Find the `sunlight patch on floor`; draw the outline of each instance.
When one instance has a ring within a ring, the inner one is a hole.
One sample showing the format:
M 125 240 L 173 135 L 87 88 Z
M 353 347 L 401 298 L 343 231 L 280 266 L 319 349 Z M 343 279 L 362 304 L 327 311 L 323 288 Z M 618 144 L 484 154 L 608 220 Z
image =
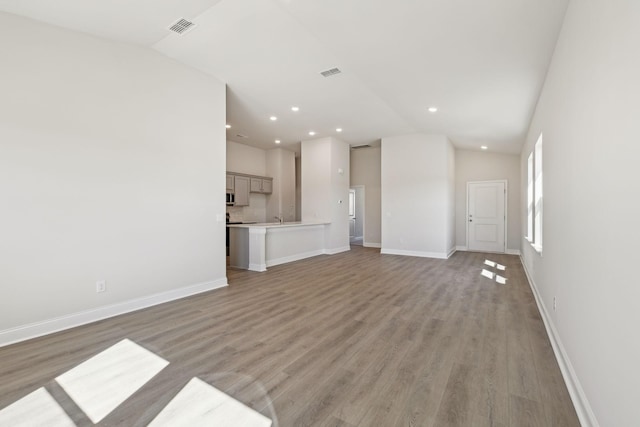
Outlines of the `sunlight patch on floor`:
M 485 269 L 482 269 L 481 275 L 490 279 L 493 279 L 494 275 L 494 273 L 489 271 Z
M 498 274 L 484 268 L 483 267 L 481 275 L 492 280 L 495 278 L 495 281 L 499 284 L 506 284 L 507 280 L 506 278 Z M 506 271 L 506 266 L 500 264 L 491 260 L 485 259 L 484 265 L 495 268 L 500 271 Z
M 148 426 L 182 426 L 186 427 L 200 425 L 229 425 L 253 427 L 269 427 L 272 423 L 270 419 L 248 407 L 212 386 L 197 378 L 192 378 L 189 382 L 171 401 Z
M 101 421 L 167 366 L 169 362 L 128 339 L 124 339 L 54 379 L 94 424 Z M 149 425 L 164 426 L 224 425 L 229 426 L 270 427 L 273 421 L 268 418 L 203 381 L 194 377 L 160 412 Z M 28 426 L 71 427 L 75 425 L 66 412 L 43 387 L 0 410 L 0 426 Z
M 0 411 L 0 426 L 36 426 L 59 427 L 75 427 L 75 423 L 71 420 L 63 409 L 43 386 L 28 395 L 8 406 Z
M 94 423 L 98 423 L 163 369 L 170 363 L 126 338 L 56 378 L 58 383 L 82 410 Z

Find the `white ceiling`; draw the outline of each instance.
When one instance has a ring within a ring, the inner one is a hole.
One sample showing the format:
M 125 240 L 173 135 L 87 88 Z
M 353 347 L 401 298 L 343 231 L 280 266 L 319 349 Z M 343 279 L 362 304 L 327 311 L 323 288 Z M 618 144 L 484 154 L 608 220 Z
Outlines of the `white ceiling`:
M 353 145 L 371 143 L 383 137 L 415 132 L 446 134 L 458 148 L 476 149 L 486 144 L 491 151 L 519 153 L 551 57 L 568 0 L 141 0 L 0 0 L 0 9 L 78 31 L 150 47 L 177 60 L 217 76 L 228 84 L 227 101 L 228 139 L 264 148 L 273 148 L 275 139 L 283 140 L 281 146 L 295 148 L 301 140 L 334 135 Z M 194 21 L 198 26 L 183 36 L 167 32 L 167 27 L 181 16 Z M 337 66 L 343 73 L 327 78 L 320 76 L 320 72 Z M 426 110 L 431 105 L 440 109 L 433 115 Z M 296 114 L 290 110 L 293 105 L 301 107 Z M 274 123 L 268 119 L 272 114 L 279 118 Z M 314 137 L 307 135 L 310 130 L 318 132 Z M 336 135 L 336 127 L 345 129 Z

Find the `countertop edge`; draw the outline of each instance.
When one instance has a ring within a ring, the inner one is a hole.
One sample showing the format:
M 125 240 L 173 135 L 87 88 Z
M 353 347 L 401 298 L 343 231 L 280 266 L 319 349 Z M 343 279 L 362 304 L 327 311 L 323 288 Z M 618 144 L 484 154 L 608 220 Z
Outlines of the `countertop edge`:
M 244 224 L 227 224 L 227 227 L 232 228 L 274 228 L 297 227 L 312 226 L 323 225 L 327 225 L 332 224 L 329 222 L 298 222 L 294 223 L 282 223 L 284 224 L 276 223 L 266 223 Z

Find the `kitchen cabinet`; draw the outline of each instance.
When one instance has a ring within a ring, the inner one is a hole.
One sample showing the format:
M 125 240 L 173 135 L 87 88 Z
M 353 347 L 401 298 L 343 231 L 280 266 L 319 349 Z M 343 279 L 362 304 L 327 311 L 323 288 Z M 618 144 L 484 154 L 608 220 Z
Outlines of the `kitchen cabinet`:
M 234 181 L 235 176 L 230 174 L 227 174 L 226 177 L 226 192 L 229 193 L 233 193 L 235 190 Z
M 234 185 L 235 201 L 234 206 L 249 206 L 249 200 L 250 178 L 244 176 L 240 176 L 236 175 L 234 178 Z
M 272 179 L 264 178 L 251 178 L 250 187 L 250 191 L 254 193 L 271 194 L 272 192 Z
M 263 179 L 262 186 L 262 192 L 266 194 L 271 194 L 272 192 L 272 180 L 270 179 Z
M 272 194 L 272 184 L 273 178 L 250 175 L 228 171 L 226 175 L 226 192 L 234 194 L 235 201 L 234 206 L 249 206 L 249 193 Z

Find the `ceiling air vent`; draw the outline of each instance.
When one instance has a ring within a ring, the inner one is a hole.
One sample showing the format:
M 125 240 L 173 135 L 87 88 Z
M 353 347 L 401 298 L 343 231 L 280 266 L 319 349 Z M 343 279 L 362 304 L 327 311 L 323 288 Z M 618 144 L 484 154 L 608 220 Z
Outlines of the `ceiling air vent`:
M 183 18 L 182 18 L 172 24 L 169 28 L 169 30 L 181 35 L 185 34 L 187 32 L 197 25 L 196 24 Z
M 248 136 L 241 134 L 236 134 L 236 137 L 241 138 L 248 138 Z
M 334 68 L 327 70 L 320 73 L 322 76 L 326 77 L 330 77 L 337 74 L 339 74 L 342 72 L 337 68 Z
M 352 146 L 351 148 L 352 150 L 357 149 L 368 148 L 372 146 L 368 144 L 363 144 L 365 145 Z

